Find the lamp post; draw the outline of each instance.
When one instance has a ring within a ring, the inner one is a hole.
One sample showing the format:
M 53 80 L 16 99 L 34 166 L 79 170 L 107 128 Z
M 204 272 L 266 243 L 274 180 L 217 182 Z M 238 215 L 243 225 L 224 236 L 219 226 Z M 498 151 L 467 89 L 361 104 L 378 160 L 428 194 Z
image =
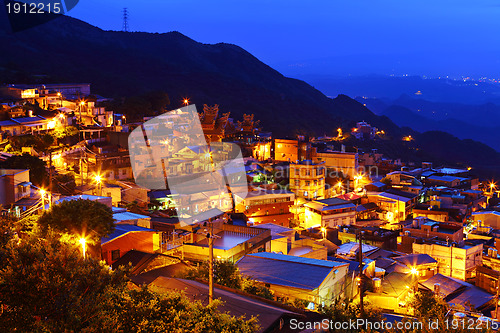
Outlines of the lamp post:
M 42 204 L 42 208 L 45 212 L 45 196 L 46 192 L 43 188 L 39 190 L 40 195 L 41 195 Z
M 412 276 L 416 278 L 415 284 L 414 282 L 413 285 L 413 291 L 415 295 L 417 291 L 418 282 L 418 279 L 419 273 L 416 267 L 411 267 L 409 272 Z
M 321 230 L 323 237 L 324 240 L 326 237 L 326 231 L 327 231 L 326 227 L 321 227 Z
M 99 174 L 97 174 L 94 178 L 95 181 L 97 185 L 98 195 L 101 196 L 102 194 L 102 176 Z
M 210 222 L 211 230 L 208 236 L 209 238 L 209 304 L 213 304 L 214 288 L 214 284 L 213 277 L 214 273 L 213 266 L 213 255 L 214 257 L 213 250 L 213 238 L 214 240 L 213 233 L 213 223 Z
M 85 101 L 80 101 L 79 106 L 79 121 L 81 125 L 82 119 L 82 109 L 85 104 Z
M 188 98 L 184 98 L 183 101 L 184 106 L 188 106 L 189 104 L 189 99 Z
M 57 96 L 59 97 L 60 101 L 60 107 L 64 106 L 62 104 L 62 94 L 59 92 L 57 92 Z
M 493 199 L 494 189 L 496 188 L 496 184 L 493 182 L 492 181 L 489 185 L 490 189 L 490 195 L 487 201 L 487 202 L 489 206 L 489 201 L 492 197 Z
M 86 239 L 84 238 L 80 238 L 79 241 L 82 247 L 82 251 L 83 257 L 85 260 L 86 254 Z
M 343 185 L 341 181 L 339 181 L 336 185 L 340 190 L 340 194 L 343 194 Z

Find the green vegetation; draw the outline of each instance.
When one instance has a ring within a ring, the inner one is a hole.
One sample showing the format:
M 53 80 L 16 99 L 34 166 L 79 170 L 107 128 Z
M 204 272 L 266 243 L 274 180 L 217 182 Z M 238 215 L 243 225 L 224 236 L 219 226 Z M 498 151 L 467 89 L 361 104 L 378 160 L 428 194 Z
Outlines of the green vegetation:
M 243 277 L 239 271 L 235 263 L 227 260 L 214 260 L 214 283 L 235 289 L 241 290 L 248 293 L 268 299 L 273 300 L 275 295 L 266 287 L 254 280 L 249 278 Z M 192 279 L 192 280 L 197 279 L 208 281 L 209 277 L 209 262 L 203 262 L 199 267 L 191 269 L 178 276 L 179 278 Z
M 64 201 L 52 207 L 51 210 L 45 212 L 38 221 L 41 228 L 46 231 L 52 229 L 59 232 L 82 237 L 86 237 L 88 241 L 98 243 L 101 237 L 106 236 L 114 231 L 114 222 L 112 210 L 108 206 L 96 201 L 78 199 L 80 200 L 72 200 Z
M 146 288 L 137 288 L 128 281 L 127 272 L 119 269 L 112 271 L 100 261 L 92 258 L 83 259 L 75 239 L 49 229 L 37 228 L 36 219 L 17 221 L 0 218 L 0 259 L 0 300 L 2 304 L 2 312 L 0 316 L 0 331 L 5 332 L 144 332 L 207 332 L 246 333 L 255 332 L 258 328 L 255 318 L 234 317 L 217 311 L 218 302 L 206 307 L 199 302 L 190 300 L 181 293 L 156 293 Z
M 46 168 L 45 162 L 38 158 L 34 156 L 27 154 L 21 155 L 15 155 L 0 163 L 0 169 L 29 169 L 30 181 L 35 185 L 41 187 L 48 183 L 48 174 Z

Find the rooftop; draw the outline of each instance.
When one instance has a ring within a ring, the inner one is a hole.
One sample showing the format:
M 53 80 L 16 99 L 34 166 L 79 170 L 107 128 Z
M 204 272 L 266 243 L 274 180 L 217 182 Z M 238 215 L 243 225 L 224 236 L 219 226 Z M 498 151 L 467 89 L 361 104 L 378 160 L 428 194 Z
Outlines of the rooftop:
M 130 232 L 135 232 L 139 231 L 146 232 L 157 232 L 154 230 L 150 229 L 128 224 L 118 224 L 120 225 L 115 225 L 115 231 L 108 236 L 106 237 L 101 238 L 101 244 L 104 244 L 110 241 L 120 237 Z
M 238 266 L 242 274 L 249 276 L 259 281 L 267 283 L 309 290 L 313 290 L 320 286 L 326 277 L 337 267 L 348 266 L 348 264 L 335 261 L 322 260 L 272 253 L 266 252 L 247 255 L 238 262 Z

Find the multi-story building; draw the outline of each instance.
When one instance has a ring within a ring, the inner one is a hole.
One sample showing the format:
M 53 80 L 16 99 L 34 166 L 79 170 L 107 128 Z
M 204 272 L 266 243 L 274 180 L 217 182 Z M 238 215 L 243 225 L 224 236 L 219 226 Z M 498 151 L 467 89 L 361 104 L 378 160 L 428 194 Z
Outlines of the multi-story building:
M 483 211 L 473 212 L 471 216 L 477 226 L 483 226 L 490 227 L 494 229 L 500 229 L 500 212 L 493 210 L 485 210 Z
M 412 252 L 412 244 L 416 242 L 419 239 L 428 239 L 439 240 L 447 243 L 448 244 L 455 244 L 461 247 L 464 243 L 464 235 L 463 228 L 459 223 L 434 221 L 423 217 L 414 217 L 412 224 L 404 227 L 400 243 L 398 246 L 398 251 L 410 253 Z
M 455 244 L 437 243 L 425 243 L 421 244 L 418 242 L 412 244 L 413 253 L 418 254 L 420 253 L 429 255 L 433 258 L 438 261 L 438 273 L 463 280 L 469 279 L 474 277 L 476 268 L 482 264 L 482 260 L 483 244 L 473 246 L 469 245 L 465 245 L 462 247 L 455 246 Z
M 318 163 L 324 162 L 327 169 L 331 169 L 336 171 L 339 175 L 341 174 L 345 177 L 347 177 L 352 180 L 354 179 L 358 172 L 358 154 L 349 152 L 330 151 L 326 151 L 318 152 L 317 149 L 312 149 L 312 158 L 313 162 Z
M 24 197 L 29 197 L 31 192 L 31 185 L 29 175 L 29 170 L 17 169 L 0 169 L 0 205 L 7 205 L 12 204 Z
M 372 127 L 369 123 L 362 121 L 357 123 L 355 128 L 352 129 L 351 134 L 353 136 L 357 138 L 358 139 L 374 139 L 376 134 L 378 130 L 376 127 Z
M 241 200 L 236 206 L 236 212 L 245 214 L 254 225 L 257 225 L 265 223 L 272 223 L 283 226 L 288 227 L 289 223 L 289 220 L 293 218 L 293 215 L 290 211 L 290 207 L 294 204 L 295 194 L 291 192 L 278 190 L 266 190 L 260 189 L 256 191 L 249 192 L 246 197 Z
M 295 163 L 291 163 L 289 171 L 290 172 L 289 177 L 290 190 L 296 194 L 297 196 L 312 200 L 313 199 L 322 199 L 325 195 L 325 162 L 315 163 L 310 160 L 305 160 Z
M 305 204 L 305 227 L 308 228 L 317 226 L 333 228 L 338 226 L 355 224 L 356 218 L 356 206 L 351 202 L 337 198 L 328 198 L 330 199 L 319 200 L 311 202 Z
M 274 139 L 274 159 L 277 161 L 281 161 L 294 162 L 299 160 L 299 145 L 298 140 L 284 139 Z
M 390 222 L 397 222 L 405 220 L 410 213 L 417 202 L 418 196 L 406 192 L 389 190 L 391 192 L 367 192 L 367 201 L 376 203 L 379 208 L 383 210 L 383 218 Z

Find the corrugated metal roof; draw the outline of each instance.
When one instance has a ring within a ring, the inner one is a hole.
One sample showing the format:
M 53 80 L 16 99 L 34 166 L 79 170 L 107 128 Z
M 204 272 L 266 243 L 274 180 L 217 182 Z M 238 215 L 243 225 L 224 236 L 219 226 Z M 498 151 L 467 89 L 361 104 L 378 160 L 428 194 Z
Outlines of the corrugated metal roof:
M 244 256 L 238 263 L 241 274 L 249 276 L 259 281 L 266 283 L 291 287 L 309 290 L 313 290 L 319 287 L 326 277 L 337 267 L 348 266 L 348 264 L 332 261 L 313 259 L 265 252 Z
M 145 215 L 138 214 L 130 212 L 121 212 L 113 214 L 113 218 L 118 222 L 123 221 L 133 220 L 142 219 L 150 219 L 150 217 Z
M 415 266 L 434 263 L 438 262 L 433 258 L 427 254 L 408 254 L 408 255 L 396 257 L 394 258 L 393 259 L 408 266 Z
M 123 224 L 121 225 L 115 225 L 115 231 L 112 233 L 107 237 L 101 238 L 101 244 L 104 244 L 129 232 L 140 231 L 156 232 L 155 230 L 141 227 L 133 225 Z

